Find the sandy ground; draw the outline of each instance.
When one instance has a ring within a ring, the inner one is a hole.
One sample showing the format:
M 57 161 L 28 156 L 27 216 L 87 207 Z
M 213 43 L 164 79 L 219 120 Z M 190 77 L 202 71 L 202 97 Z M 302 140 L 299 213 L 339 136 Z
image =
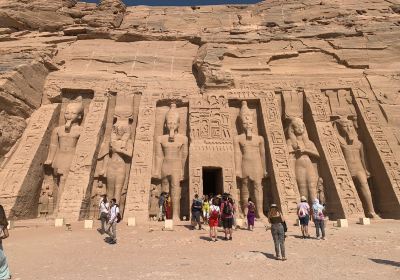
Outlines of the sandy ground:
M 161 231 L 162 223 L 152 222 L 147 226 L 141 226 L 130 228 L 120 222 L 118 229 L 118 244 L 110 245 L 104 242 L 103 237 L 95 229 L 85 230 L 82 223 L 72 225 L 72 231 L 68 231 L 63 228 L 55 228 L 49 225 L 37 225 L 27 221 L 17 223 L 10 233 L 10 238 L 4 241 L 5 251 L 14 279 L 204 279 L 381 279 L 400 279 L 400 221 L 380 220 L 366 226 L 351 223 L 349 228 L 333 228 L 333 222 L 327 222 L 327 241 L 312 239 L 304 240 L 299 238 L 299 227 L 290 224 L 286 244 L 288 261 L 284 262 L 273 259 L 274 249 L 271 234 L 260 225 L 252 232 L 245 230 L 236 230 L 232 241 L 220 240 L 216 243 L 208 241 L 208 230 L 189 230 L 189 223 L 185 222 L 175 226 L 173 231 Z M 314 226 L 310 231 L 315 237 Z

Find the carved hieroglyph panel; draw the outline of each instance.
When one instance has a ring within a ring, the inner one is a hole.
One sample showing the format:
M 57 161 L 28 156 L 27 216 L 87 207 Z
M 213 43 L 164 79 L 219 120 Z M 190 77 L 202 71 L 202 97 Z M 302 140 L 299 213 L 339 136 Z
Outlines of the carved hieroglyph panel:
M 136 217 L 136 220 L 144 221 L 148 219 L 148 207 L 149 193 L 151 185 L 153 150 L 154 131 L 156 110 L 156 101 L 148 97 L 142 97 L 140 102 L 138 122 L 136 130 L 136 136 L 132 161 L 132 166 L 130 172 L 124 217 Z
M 232 132 L 230 111 L 229 111 L 227 99 L 224 95 L 211 93 L 203 98 L 201 97 L 190 99 L 189 124 L 190 129 L 189 172 L 190 176 L 189 187 L 189 194 L 191 199 L 197 194 L 202 195 L 202 167 L 221 167 L 222 169 L 224 192 L 231 193 L 234 198 L 237 199 L 237 191 L 234 164 L 234 156 Z
M 276 187 L 275 193 L 279 196 L 275 198 L 276 202 L 280 204 L 284 214 L 295 213 L 297 212 L 297 202 L 299 198 L 297 185 L 293 171 L 289 164 L 289 154 L 287 149 L 285 136 L 281 120 L 281 116 L 275 92 L 273 91 L 267 91 L 260 94 L 260 99 L 263 119 L 265 128 L 267 132 L 268 145 L 271 156 L 273 175 L 272 177 L 273 183 Z
M 374 144 L 377 149 L 380 159 L 385 167 L 384 170 L 385 174 L 390 182 L 392 188 L 397 198 L 397 211 L 399 211 L 400 199 L 400 161 L 389 141 L 388 142 L 390 131 L 383 124 L 381 113 L 377 102 L 371 100 L 361 96 L 355 95 L 356 106 L 360 113 Z M 399 216 L 400 212 L 396 215 Z
M 95 96 L 90 104 L 88 113 L 84 125 L 84 129 L 78 141 L 70 169 L 60 201 L 58 216 L 64 218 L 72 220 L 77 220 L 83 216 L 88 210 L 95 163 L 100 144 L 104 133 L 104 129 L 108 104 L 108 96 Z
M 0 172 L 0 193 L 1 203 L 4 207 L 8 218 L 21 218 L 32 215 L 37 206 L 37 196 L 43 176 L 43 164 L 46 159 L 49 139 L 52 130 L 57 121 L 59 113 L 59 104 L 43 105 L 32 114 L 28 125 L 18 145 L 18 147 L 10 160 Z
M 324 185 L 329 188 L 329 192 L 336 192 L 339 199 L 334 205 L 330 205 L 331 209 L 337 216 L 337 218 L 348 218 L 353 216 L 358 217 L 364 215 L 362 205 L 352 179 L 345 160 L 338 140 L 337 140 L 335 131 L 330 121 L 329 104 L 328 99 L 320 90 L 311 90 L 305 92 L 307 101 L 311 108 L 313 120 L 315 123 L 320 145 L 323 151 L 323 159 L 328 170 L 324 173 L 329 176 L 327 184 Z

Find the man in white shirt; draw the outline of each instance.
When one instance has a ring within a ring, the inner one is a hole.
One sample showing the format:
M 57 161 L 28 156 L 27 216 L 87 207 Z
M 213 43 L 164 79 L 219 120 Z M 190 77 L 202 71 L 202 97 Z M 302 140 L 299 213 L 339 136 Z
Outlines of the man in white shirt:
M 117 219 L 119 212 L 120 214 L 119 207 L 116 203 L 116 199 L 114 197 L 111 201 L 110 213 L 109 214 L 110 216 L 108 224 L 109 226 L 107 233 L 110 237 L 111 238 L 109 242 L 108 243 L 112 244 L 116 244 L 116 233 Z
M 106 224 L 108 220 L 109 208 L 109 204 L 107 200 L 107 195 L 103 195 L 99 203 L 99 210 L 100 214 L 101 228 L 97 229 L 99 233 L 103 234 L 106 232 L 105 227 Z

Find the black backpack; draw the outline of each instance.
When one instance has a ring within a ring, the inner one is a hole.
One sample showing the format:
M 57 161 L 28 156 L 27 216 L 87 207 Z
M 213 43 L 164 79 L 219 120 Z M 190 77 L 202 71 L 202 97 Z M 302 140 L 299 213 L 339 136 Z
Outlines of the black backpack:
M 223 210 L 223 214 L 227 215 L 231 215 L 232 213 L 232 206 L 229 202 L 225 202 Z

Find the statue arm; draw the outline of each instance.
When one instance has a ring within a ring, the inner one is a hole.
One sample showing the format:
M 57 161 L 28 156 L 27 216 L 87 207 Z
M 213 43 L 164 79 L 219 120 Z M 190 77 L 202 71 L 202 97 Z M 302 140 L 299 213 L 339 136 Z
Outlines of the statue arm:
M 264 140 L 262 136 L 260 136 L 259 147 L 260 154 L 262 165 L 264 175 L 266 178 L 267 174 L 266 162 L 265 157 L 266 159 L 265 152 L 265 145 Z
M 317 149 L 316 148 L 315 144 L 310 140 L 306 141 L 308 142 L 307 148 L 305 150 L 306 153 L 310 156 L 314 157 L 318 159 L 320 156 Z
M 368 168 L 365 154 L 365 150 L 364 146 L 362 142 L 360 142 L 360 154 L 361 162 L 363 166 L 365 171 L 368 178 L 371 176 L 369 171 Z
M 161 140 L 159 136 L 156 141 L 155 151 L 155 155 L 153 163 L 153 177 L 156 178 L 161 179 L 161 170 L 163 159 L 163 152 L 161 144 Z
M 185 137 L 184 138 L 182 149 L 182 174 L 185 174 L 185 169 L 186 163 L 188 156 L 188 139 L 189 138 Z M 183 181 L 184 178 L 182 178 Z M 181 176 L 183 177 L 185 176 Z
M 53 162 L 55 155 L 57 151 L 58 145 L 58 128 L 55 128 L 52 133 L 50 141 L 50 144 L 48 156 L 45 162 L 45 165 L 51 165 Z
M 237 136 L 235 137 L 234 138 L 234 152 L 235 162 L 236 176 L 240 178 L 242 178 L 242 155 L 239 142 L 239 137 Z

